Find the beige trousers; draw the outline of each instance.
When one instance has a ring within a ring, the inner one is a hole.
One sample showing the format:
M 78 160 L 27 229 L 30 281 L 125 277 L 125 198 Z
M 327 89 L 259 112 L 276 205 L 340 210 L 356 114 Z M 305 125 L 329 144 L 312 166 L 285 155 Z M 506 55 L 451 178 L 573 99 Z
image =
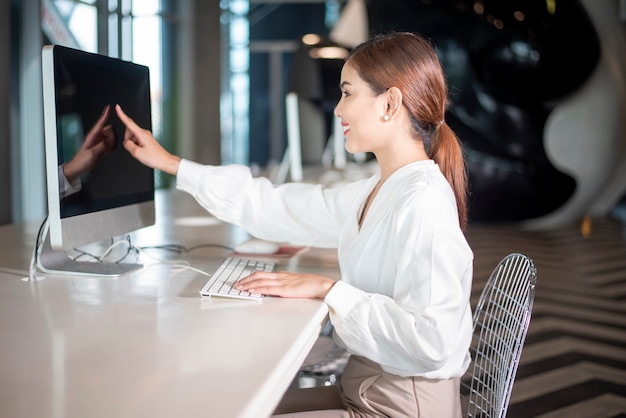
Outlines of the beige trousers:
M 274 417 L 287 418 L 379 418 L 383 417 L 398 418 L 461 418 L 460 391 L 460 378 L 441 380 L 434 380 L 417 377 L 402 377 L 384 372 L 378 364 L 359 356 L 351 356 L 344 370 L 340 385 L 302 389 L 294 389 L 287 392 L 275 412 Z

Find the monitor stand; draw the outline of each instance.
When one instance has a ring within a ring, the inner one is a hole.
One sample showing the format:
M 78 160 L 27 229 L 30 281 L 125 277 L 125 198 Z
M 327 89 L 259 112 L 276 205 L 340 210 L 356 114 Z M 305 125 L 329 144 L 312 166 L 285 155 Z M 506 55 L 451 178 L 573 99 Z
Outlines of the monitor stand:
M 37 256 L 37 266 L 42 272 L 50 274 L 69 275 L 78 275 L 92 277 L 117 277 L 126 273 L 142 268 L 143 264 L 100 262 L 77 261 L 72 259 L 66 251 L 53 249 L 51 245 L 48 230 L 47 219 L 43 232 L 44 238 Z M 34 246 L 41 245 L 37 241 Z

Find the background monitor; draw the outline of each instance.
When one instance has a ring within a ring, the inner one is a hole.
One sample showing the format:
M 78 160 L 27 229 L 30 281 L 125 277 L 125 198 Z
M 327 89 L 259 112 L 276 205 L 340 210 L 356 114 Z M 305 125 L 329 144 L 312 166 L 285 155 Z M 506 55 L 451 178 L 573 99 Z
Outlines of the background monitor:
M 122 146 L 125 127 L 117 117 L 114 107 L 117 103 L 143 128 L 151 130 L 151 108 L 149 68 L 135 63 L 55 45 L 43 47 L 42 56 L 46 171 L 47 177 L 49 231 L 38 261 L 39 267 L 44 271 L 54 271 L 109 275 L 116 275 L 140 266 L 110 263 L 76 262 L 69 257 L 66 251 L 86 244 L 108 240 L 155 223 L 154 196 L 154 171 L 135 160 Z

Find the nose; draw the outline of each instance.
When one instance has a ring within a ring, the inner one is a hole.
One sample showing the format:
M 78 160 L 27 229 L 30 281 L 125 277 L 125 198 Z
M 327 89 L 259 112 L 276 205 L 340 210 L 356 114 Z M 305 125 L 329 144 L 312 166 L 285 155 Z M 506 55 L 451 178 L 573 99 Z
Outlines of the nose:
M 339 101 L 336 105 L 333 112 L 335 116 L 341 118 L 339 108 L 341 102 Z

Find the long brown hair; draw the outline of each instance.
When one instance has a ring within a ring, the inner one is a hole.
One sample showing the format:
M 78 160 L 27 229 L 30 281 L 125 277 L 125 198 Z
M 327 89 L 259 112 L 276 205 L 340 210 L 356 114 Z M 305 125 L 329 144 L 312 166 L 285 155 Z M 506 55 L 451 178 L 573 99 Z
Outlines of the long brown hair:
M 346 59 L 364 81 L 369 84 L 376 94 L 381 94 L 391 87 L 397 87 L 403 95 L 403 103 L 409 111 L 413 130 L 417 138 L 423 141 L 428 154 L 438 165 L 454 191 L 461 228 L 465 229 L 467 222 L 467 175 L 460 141 L 454 132 L 445 122 L 445 114 L 448 104 L 448 89 L 442 67 L 434 50 L 428 41 L 419 35 L 403 32 L 388 33 L 371 39 L 353 49 Z

